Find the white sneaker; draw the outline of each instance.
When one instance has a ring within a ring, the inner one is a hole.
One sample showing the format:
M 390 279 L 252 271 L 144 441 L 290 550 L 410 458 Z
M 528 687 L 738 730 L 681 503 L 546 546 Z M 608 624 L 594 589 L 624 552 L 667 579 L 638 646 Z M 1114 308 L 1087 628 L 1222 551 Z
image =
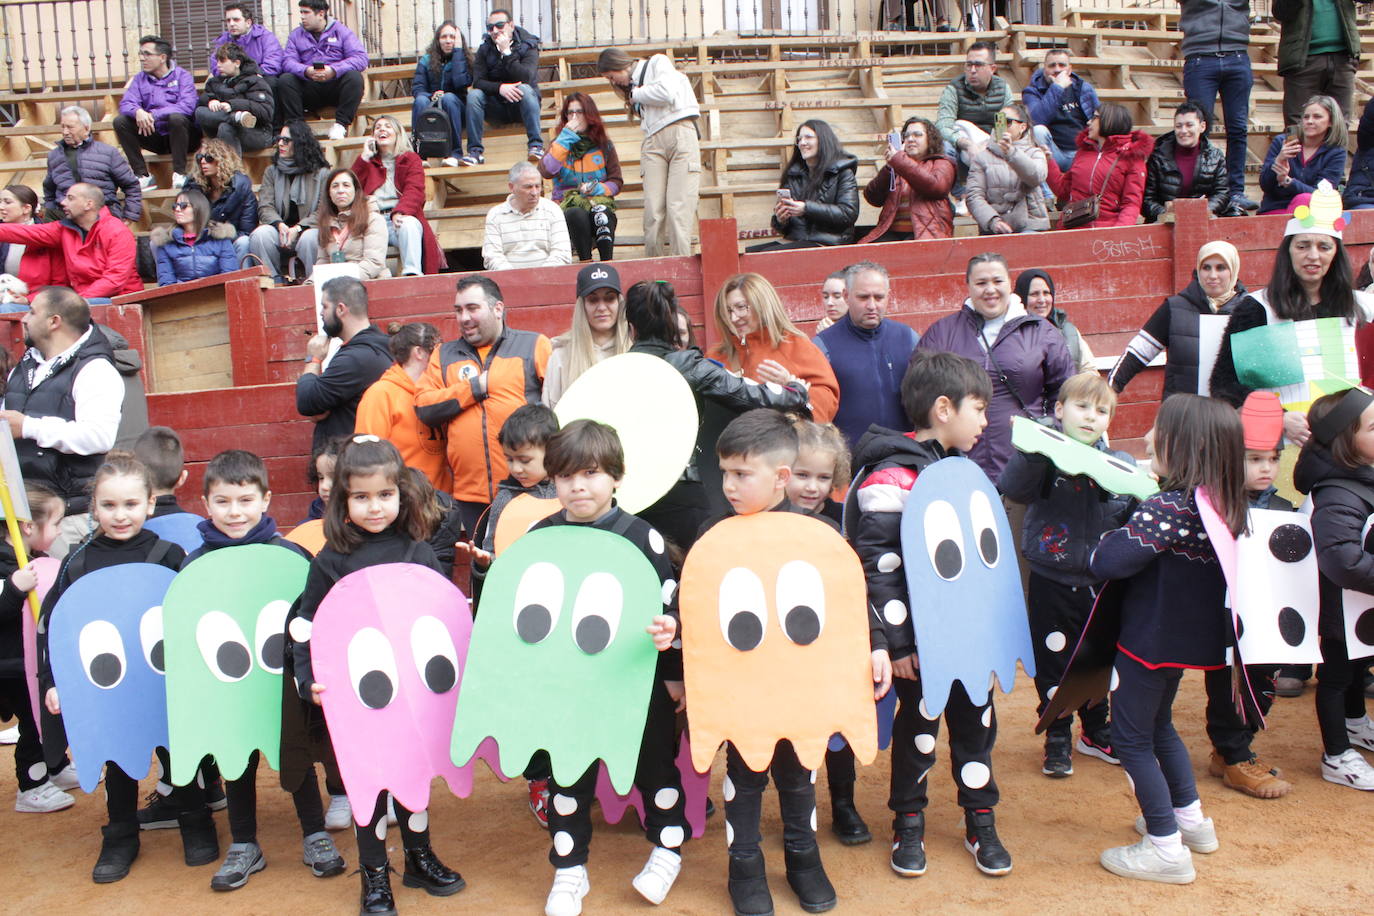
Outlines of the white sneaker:
M 953 212 L 956 217 L 968 216 L 968 208 L 963 198 L 954 198 L 953 203 Z
M 22 813 L 49 813 L 63 810 L 74 805 L 75 799 L 69 794 L 56 786 L 49 780 L 38 786 L 24 791 L 20 791 L 16 793 L 15 811 Z
M 545 911 L 546 916 L 580 916 L 582 909 L 582 900 L 591 889 L 585 864 L 573 867 L 556 869 L 552 887 L 546 900 Z
M 1345 719 L 1346 731 L 1350 742 L 1355 745 L 1364 749 L 1374 751 L 1374 725 L 1367 715 L 1366 716 L 1359 719 Z
M 145 191 L 156 189 L 156 179 L 150 174 L 138 178 L 138 182 L 142 190 Z
M 181 173 L 173 172 L 172 180 L 171 184 L 173 189 L 181 189 L 186 183 L 189 177 Z
M 1179 823 L 1179 828 L 1183 843 L 1191 852 L 1206 854 L 1214 852 L 1219 848 L 1219 841 L 1215 830 L 1214 821 L 1210 818 L 1205 818 L 1199 826 L 1188 828 Z M 1148 830 L 1143 816 L 1137 816 L 1135 823 L 1135 830 L 1142 836 L 1148 836 Z
M 13 745 L 18 742 L 19 732 L 18 724 L 0 732 L 0 745 Z
M 643 869 L 632 881 L 632 886 L 650 903 L 657 905 L 662 903 L 671 889 L 681 869 L 682 860 L 680 854 L 666 848 L 655 846 Z
M 1374 770 L 1354 748 L 1349 748 L 1337 759 L 1324 754 L 1322 760 L 1322 775 L 1324 780 L 1366 791 L 1374 791 Z
M 1184 857 L 1177 862 L 1171 862 L 1163 858 L 1150 838 L 1146 835 L 1136 844 L 1107 849 L 1100 856 L 1100 863 L 1106 870 L 1122 877 L 1172 884 L 1188 884 L 1195 880 L 1196 874 L 1192 863 L 1191 852 L 1184 846 Z
M 57 788 L 69 791 L 80 787 L 79 775 L 74 763 L 68 763 L 61 771 L 50 776 L 50 780 Z M 103 781 L 103 770 L 96 782 Z
M 350 804 L 347 796 L 346 795 L 330 796 L 330 801 L 325 817 L 325 825 L 328 830 L 335 831 L 348 829 L 352 824 L 352 813 Z
M 330 127 L 328 138 L 332 141 L 340 140 L 346 137 L 348 129 L 345 125 L 336 122 Z
M 447 167 L 453 168 L 459 166 L 459 158 L 451 156 L 442 159 L 442 164 Z

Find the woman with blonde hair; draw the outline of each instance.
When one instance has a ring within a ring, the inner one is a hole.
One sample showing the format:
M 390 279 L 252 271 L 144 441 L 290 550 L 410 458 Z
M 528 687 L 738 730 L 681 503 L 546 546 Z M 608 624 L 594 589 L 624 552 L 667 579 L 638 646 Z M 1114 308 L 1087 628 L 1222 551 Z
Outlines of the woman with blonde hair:
M 1314 192 L 1322 179 L 1326 179 L 1335 189 L 1344 184 L 1349 143 L 1348 129 L 1341 107 L 1331 96 L 1314 95 L 1304 105 L 1300 122 L 1272 140 L 1260 171 L 1260 186 L 1264 193 L 1258 213 L 1291 212 L 1299 195 Z
M 252 187 L 252 181 L 246 173 L 239 153 L 227 142 L 217 139 L 204 140 L 194 158 L 198 174 L 188 176 L 183 188 L 199 188 L 211 204 L 210 227 L 227 224 L 233 227 L 234 248 L 239 259 L 247 253 L 250 233 L 258 227 L 258 203 Z
M 809 385 L 812 415 L 817 422 L 830 422 L 838 406 L 839 385 L 825 357 L 816 345 L 790 320 L 774 287 L 767 279 L 756 273 L 744 273 L 729 278 L 716 296 L 714 314 L 721 340 L 707 355 L 725 365 L 730 371 L 761 382 L 786 385 L 799 377 Z
M 400 253 L 403 275 L 437 274 L 446 264 L 444 253 L 424 215 L 426 192 L 423 161 L 412 149 L 407 133 L 396 118 L 384 114 L 373 121 L 371 134 L 364 142 L 363 152 L 350 168 L 359 178 L 362 188 L 386 220 L 389 245 L 395 245 Z
M 618 273 L 615 268 L 605 264 L 592 264 L 579 271 L 577 282 L 577 297 L 570 330 L 552 340 L 553 349 L 545 369 L 542 399 L 546 406 L 553 408 L 571 383 L 591 367 L 604 359 L 627 352 L 631 344 Z

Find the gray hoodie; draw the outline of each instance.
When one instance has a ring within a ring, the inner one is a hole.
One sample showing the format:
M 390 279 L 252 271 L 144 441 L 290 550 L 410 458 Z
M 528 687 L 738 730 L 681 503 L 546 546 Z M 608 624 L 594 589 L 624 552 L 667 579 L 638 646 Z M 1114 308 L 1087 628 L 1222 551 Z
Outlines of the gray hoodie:
M 1179 28 L 1184 36 L 1179 46 L 1186 60 L 1190 55 L 1223 52 L 1248 50 L 1250 28 L 1250 8 L 1248 0 L 1181 0 Z

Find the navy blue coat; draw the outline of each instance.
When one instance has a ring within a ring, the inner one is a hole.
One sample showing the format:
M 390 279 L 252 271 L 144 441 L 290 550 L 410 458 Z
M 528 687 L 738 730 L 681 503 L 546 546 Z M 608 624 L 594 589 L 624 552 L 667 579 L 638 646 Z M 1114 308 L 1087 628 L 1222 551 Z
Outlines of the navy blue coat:
M 229 188 L 219 199 L 212 202 L 210 218 L 212 222 L 234 225 L 236 236 L 249 235 L 258 225 L 258 203 L 252 188 L 252 180 L 242 172 L 234 174 Z M 200 184 L 193 178 L 188 178 L 184 187 L 196 187 L 209 195 L 208 189 Z
M 152 234 L 152 241 L 155 251 L 159 287 L 199 279 L 238 270 L 238 260 L 230 234 L 224 229 L 203 229 L 193 245 L 186 243 L 182 230 L 159 227 Z
M 1335 188 L 1339 189 L 1345 179 L 1347 154 L 1344 148 L 1326 145 L 1321 146 L 1311 159 L 1304 163 L 1295 158 L 1289 160 L 1291 183 L 1286 186 L 1280 186 L 1273 170 L 1273 164 L 1288 134 L 1281 134 L 1272 141 L 1266 155 L 1260 174 L 1260 186 L 1264 193 L 1258 212 L 1262 214 L 1287 210 L 1296 195 L 1315 191 L 1319 180 L 1326 179 Z
M 446 92 L 454 93 L 463 99 L 466 95 L 466 90 L 472 83 L 472 74 L 466 57 L 461 48 L 456 46 L 449 62 L 445 63 L 441 71 L 437 84 L 430 68 L 430 55 L 426 54 L 419 59 L 412 82 L 412 95 L 416 98 L 429 99 L 434 92 L 442 88 Z

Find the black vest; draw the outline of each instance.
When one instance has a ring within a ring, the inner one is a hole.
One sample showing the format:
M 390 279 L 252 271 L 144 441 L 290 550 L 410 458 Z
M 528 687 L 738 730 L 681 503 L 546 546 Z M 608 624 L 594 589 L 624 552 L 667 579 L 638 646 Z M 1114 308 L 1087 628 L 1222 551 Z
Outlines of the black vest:
M 113 352 L 105 337 L 93 322 L 92 332 L 78 350 L 55 365 L 50 375 L 35 388 L 29 387 L 38 363 L 33 350 L 27 352 L 10 376 L 5 396 L 5 407 L 20 412 L 29 417 L 57 416 L 67 420 L 75 420 L 75 406 L 72 391 L 74 381 L 81 368 L 92 359 L 103 359 L 113 364 Z M 97 469 L 105 457 L 104 453 L 89 455 L 68 454 L 51 448 L 41 448 L 33 439 L 17 438 L 15 444 L 22 472 L 26 479 L 42 482 L 63 496 L 67 503 L 67 515 L 87 512 L 90 487 Z

